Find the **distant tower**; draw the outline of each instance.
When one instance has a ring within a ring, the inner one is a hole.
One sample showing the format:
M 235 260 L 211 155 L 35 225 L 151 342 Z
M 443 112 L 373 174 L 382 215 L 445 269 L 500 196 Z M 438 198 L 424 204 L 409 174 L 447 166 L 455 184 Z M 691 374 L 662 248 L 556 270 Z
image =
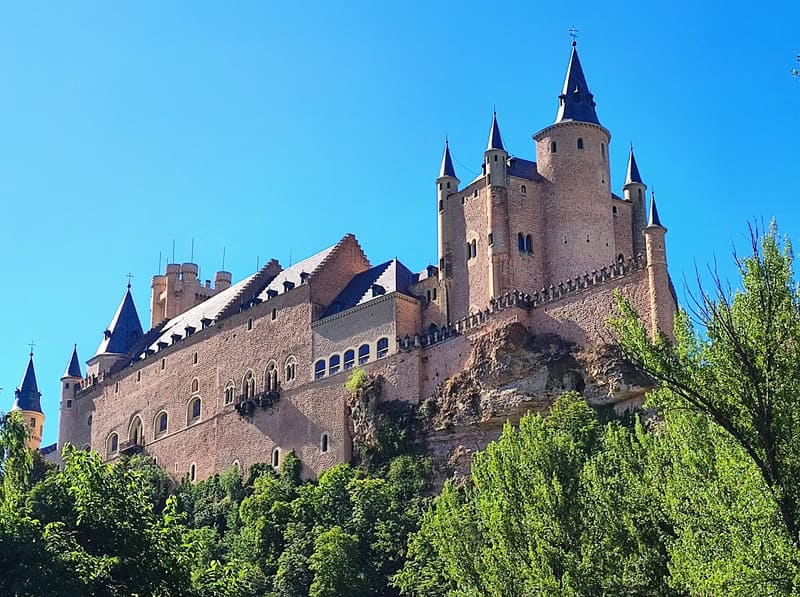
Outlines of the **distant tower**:
M 20 386 L 15 391 L 15 400 L 11 410 L 20 411 L 24 417 L 29 432 L 28 447 L 35 450 L 39 448 L 41 443 L 45 416 L 42 411 L 40 402 L 41 394 L 38 389 L 33 360 L 33 351 L 31 351 L 28 364 Z
M 490 298 L 499 296 L 509 290 L 510 267 L 509 260 L 509 228 L 508 215 L 507 172 L 508 154 L 504 147 L 495 112 L 493 118 L 484 159 L 484 166 L 487 188 L 486 203 L 488 259 L 489 263 L 488 294 Z
M 449 198 L 457 193 L 460 182 L 455 173 L 449 148 L 449 143 L 446 138 L 439 176 L 436 180 L 437 189 L 438 233 L 439 298 L 440 310 L 443 315 L 445 324 L 450 322 L 450 296 L 449 292 L 453 273 L 452 220 L 454 216 L 454 211 L 460 207 L 456 201 L 451 207 Z
M 613 262 L 615 258 L 614 233 L 611 200 L 608 145 L 610 141 L 610 132 L 601 125 L 596 112 L 594 98 L 590 91 L 573 41 L 572 52 L 562 92 L 559 96 L 559 105 L 555 123 L 532 136 L 537 144 L 537 170 L 544 179 L 542 186 L 545 220 L 545 267 L 546 283 L 556 283 Z
M 647 224 L 645 205 L 645 195 L 647 187 L 642 180 L 634 154 L 633 146 L 631 144 L 625 183 L 623 188 L 624 198 L 632 203 L 632 225 L 633 255 L 645 254 L 645 245 L 644 230 Z
M 59 441 L 62 435 L 66 435 L 67 429 L 73 424 L 72 415 L 75 397 L 77 391 L 83 378 L 81 367 L 77 352 L 77 346 L 75 345 L 66 369 L 61 378 L 61 393 L 59 427 Z M 59 450 L 63 447 L 59 442 Z
M 130 284 L 128 284 L 127 290 L 108 328 L 104 332 L 104 336 L 95 354 L 88 362 L 87 377 L 99 377 L 107 372 L 113 363 L 130 350 L 133 346 L 143 335 L 142 327 L 130 290 Z
M 667 263 L 665 241 L 665 237 L 667 230 L 662 224 L 656 207 L 655 196 L 651 193 L 650 215 L 648 224 L 644 231 L 647 260 L 648 281 L 650 298 L 650 327 L 651 335 L 655 336 L 659 331 L 672 339 L 675 312 L 677 307 L 667 270 Z

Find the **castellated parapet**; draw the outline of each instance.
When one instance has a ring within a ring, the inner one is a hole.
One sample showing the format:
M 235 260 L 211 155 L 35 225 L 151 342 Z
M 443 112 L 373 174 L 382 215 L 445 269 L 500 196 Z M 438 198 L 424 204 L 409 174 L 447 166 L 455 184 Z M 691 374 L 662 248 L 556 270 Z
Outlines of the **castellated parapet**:
M 381 399 L 417 403 L 435 394 L 442 383 L 464 369 L 477 342 L 507 325 L 522 326 L 531 334 L 553 334 L 576 346 L 593 346 L 606 341 L 605 320 L 615 312 L 615 291 L 627 298 L 650 324 L 652 333 L 670 334 L 676 303 L 666 264 L 666 232 L 652 200 L 649 223 L 645 218 L 645 188 L 631 150 L 623 196 L 615 195 L 610 188 L 609 132 L 601 125 L 574 46 L 555 122 L 534 135 L 536 161 L 509 154 L 502 141 L 497 115 L 493 115 L 479 176 L 463 184 L 457 176 L 447 142 L 435 188 L 438 235 L 437 263 L 416 274 L 395 259 L 372 266 L 353 234 L 287 268 L 274 259 L 253 274 L 233 283 L 230 272 L 216 272 L 213 283 L 200 281 L 196 263 L 170 264 L 152 279 L 150 330 L 143 330 L 130 291 L 126 293 L 84 375 L 74 354 L 62 383 L 59 449 L 67 442 L 96 450 L 111 462 L 124 453 L 147 452 L 174 476 L 199 480 L 232 466 L 247 467 L 259 461 L 279 465 L 290 449 L 300 457 L 307 477 L 352 458 L 353 431 L 344 384 L 356 366 L 383 378 Z

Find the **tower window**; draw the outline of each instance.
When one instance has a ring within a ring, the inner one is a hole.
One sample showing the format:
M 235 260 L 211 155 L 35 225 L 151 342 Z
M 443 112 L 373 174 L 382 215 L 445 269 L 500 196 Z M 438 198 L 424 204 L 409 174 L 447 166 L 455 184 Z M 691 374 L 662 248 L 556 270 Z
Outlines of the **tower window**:
M 527 185 L 521 185 L 521 194 L 525 195 L 527 191 L 526 186 Z
M 551 141 L 550 146 L 550 152 L 552 153 L 556 153 L 557 151 L 557 145 L 555 141 Z
M 165 358 L 162 358 L 160 364 L 160 366 L 161 370 L 165 370 L 166 362 L 165 363 Z
M 493 241 L 493 234 L 491 231 L 488 235 L 488 243 L 490 246 L 494 244 Z
M 638 198 L 641 199 L 642 199 L 642 189 L 639 189 L 638 192 Z
M 435 287 L 431 289 L 431 299 L 432 301 L 436 301 L 437 299 L 437 290 Z
M 320 441 L 320 453 L 327 453 L 329 450 L 329 433 L 325 432 L 321 434 Z
M 377 343 L 377 355 L 376 353 L 377 358 L 382 358 L 388 355 L 389 347 L 389 343 L 388 338 L 383 338 L 379 339 Z
M 166 412 L 162 412 L 157 415 L 154 427 L 155 427 L 155 432 L 154 436 L 157 438 L 166 433 L 168 426 L 168 416 Z
M 190 388 L 190 393 L 194 394 L 195 393 L 199 392 L 199 380 L 196 378 L 192 380 Z
M 330 357 L 329 362 L 329 374 L 332 375 L 339 373 L 340 367 L 341 358 L 338 354 Z
M 188 412 L 188 424 L 191 424 L 199 420 L 201 415 L 201 400 L 198 396 L 190 402 Z
M 352 349 L 347 349 L 344 354 L 344 361 L 343 365 L 345 371 L 349 370 L 353 368 L 355 363 L 355 351 Z
M 325 360 L 321 359 L 316 362 L 315 365 L 314 375 L 316 380 L 323 378 L 325 376 L 326 364 Z
M 193 355 L 193 365 L 196 365 L 198 362 L 198 352 L 194 352 Z
M 233 404 L 235 399 L 235 385 L 233 381 L 228 381 L 224 390 L 224 404 L 227 405 Z
M 280 448 L 276 446 L 273 450 L 272 455 L 272 465 L 274 468 L 278 468 L 280 464 Z
M 580 138 L 580 136 L 577 140 L 577 149 L 582 150 L 584 149 L 584 143 L 583 138 Z
M 193 463 L 190 465 L 189 474 L 189 480 L 193 483 L 196 479 L 196 465 L 197 464 Z
M 496 162 L 498 161 L 498 157 L 496 153 L 494 156 L 494 161 Z
M 273 321 L 277 319 L 277 308 L 273 308 L 271 312 L 271 320 L 273 320 Z
M 604 142 L 600 144 L 601 150 L 601 155 L 604 160 L 605 160 L 606 155 L 605 146 Z
M 87 420 L 87 424 L 90 428 L 92 425 L 93 419 L 93 415 L 89 414 Z
M 532 247 L 532 238 L 531 234 L 527 234 L 525 238 L 525 251 L 530 254 L 534 253 L 533 252 Z
M 612 210 L 613 214 L 617 215 L 617 206 L 612 206 Z
M 119 439 L 117 433 L 113 433 L 108 437 L 107 444 L 107 452 L 109 456 L 116 454 L 118 450 Z
M 359 347 L 358 354 L 358 364 L 362 365 L 368 362 L 370 357 L 370 347 L 368 344 L 364 344 Z
M 285 364 L 285 380 L 288 382 L 293 381 L 296 377 L 296 360 L 294 356 L 289 356 Z
M 446 184 L 446 188 L 449 189 L 450 189 L 451 185 L 452 184 L 448 181 Z
M 136 381 L 137 383 L 141 381 L 141 370 L 137 371 Z
M 253 319 L 251 318 L 249 318 L 247 322 L 247 329 L 248 331 L 253 329 Z
M 278 373 L 277 364 L 273 361 L 269 363 L 265 373 L 265 391 L 278 391 Z
M 474 191 L 474 197 L 478 198 L 478 190 L 477 187 Z
M 242 387 L 242 393 L 245 398 L 252 398 L 255 394 L 255 379 L 254 375 L 252 371 L 248 371 L 245 376 L 243 380 Z
M 522 252 L 526 251 L 525 250 L 525 239 L 522 233 L 518 233 L 518 250 Z
M 444 204 L 443 200 L 439 200 L 438 203 L 438 208 L 439 212 L 442 212 L 444 209 Z
M 71 399 L 67 399 L 66 402 L 66 408 L 72 408 L 72 401 Z

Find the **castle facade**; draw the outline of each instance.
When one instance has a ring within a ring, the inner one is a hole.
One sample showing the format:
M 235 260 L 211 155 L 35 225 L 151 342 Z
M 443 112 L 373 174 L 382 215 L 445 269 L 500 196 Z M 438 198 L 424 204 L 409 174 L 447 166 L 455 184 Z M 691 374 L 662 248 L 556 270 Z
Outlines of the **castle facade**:
M 200 282 L 196 263 L 170 264 L 152 279 L 150 330 L 144 331 L 129 287 L 84 374 L 75 348 L 61 382 L 58 452 L 67 443 L 96 450 L 111 462 L 124 453 L 146 451 L 173 476 L 199 480 L 225 469 L 265 461 L 277 466 L 291 449 L 300 457 L 308 477 L 351 458 L 351 429 L 344 385 L 355 366 L 384 378 L 384 398 L 418 402 L 431 395 L 443 380 L 463 369 L 476 337 L 510 321 L 522 323 L 534 334 L 553 333 L 582 346 L 602 342 L 606 318 L 613 314 L 615 289 L 628 298 L 656 332 L 670 333 L 677 305 L 667 269 L 664 229 L 652 198 L 647 216 L 645 187 L 631 148 L 622 196 L 610 189 L 609 131 L 601 125 L 574 44 L 555 121 L 535 134 L 536 162 L 508 154 L 494 114 L 480 176 L 465 183 L 458 178 L 446 142 L 437 184 L 435 210 L 438 220 L 438 261 L 421 272 L 411 272 L 397 259 L 372 266 L 353 234 L 285 269 L 275 260 L 233 285 L 229 272 L 217 272 L 213 281 Z M 38 396 L 22 406 L 38 405 Z

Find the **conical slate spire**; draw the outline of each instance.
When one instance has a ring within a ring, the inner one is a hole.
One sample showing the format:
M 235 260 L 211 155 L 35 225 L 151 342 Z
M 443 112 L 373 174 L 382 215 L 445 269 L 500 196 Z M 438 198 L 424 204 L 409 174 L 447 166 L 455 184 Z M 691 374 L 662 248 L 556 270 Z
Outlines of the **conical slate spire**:
M 67 368 L 61 378 L 82 378 L 82 375 L 80 363 L 77 353 L 77 349 L 76 345 L 75 345 L 69 362 Z
M 656 226 L 657 227 L 663 227 L 660 220 L 656 205 L 654 192 L 651 193 L 650 211 L 648 225 L 648 227 Z
M 634 154 L 633 146 L 631 145 L 630 149 L 629 160 L 628 164 L 625 184 L 633 183 L 637 183 L 644 184 L 642 180 Z
M 41 393 L 39 392 L 33 362 L 33 353 L 31 352 L 28 364 L 22 381 L 19 387 L 15 391 L 15 399 L 12 410 L 19 410 L 37 412 L 42 412 L 40 403 Z
M 559 98 L 559 108 L 556 123 L 564 121 L 576 121 L 600 124 L 595 109 L 595 103 L 586 81 L 576 48 L 576 42 L 572 41 L 572 52 L 562 92 Z
M 95 356 L 106 353 L 119 354 L 124 354 L 128 352 L 135 342 L 143 336 L 143 332 L 141 324 L 130 290 L 129 285 L 126 293 L 115 314 L 108 329 L 104 333 L 104 337 L 99 346 Z
M 446 139 L 444 152 L 441 165 L 439 177 L 451 177 L 456 178 L 456 176 L 453 165 L 449 149 L 449 143 L 447 139 Z
M 493 112 L 493 119 L 487 146 L 487 151 L 489 150 L 496 149 L 505 151 L 497 121 L 496 112 Z

